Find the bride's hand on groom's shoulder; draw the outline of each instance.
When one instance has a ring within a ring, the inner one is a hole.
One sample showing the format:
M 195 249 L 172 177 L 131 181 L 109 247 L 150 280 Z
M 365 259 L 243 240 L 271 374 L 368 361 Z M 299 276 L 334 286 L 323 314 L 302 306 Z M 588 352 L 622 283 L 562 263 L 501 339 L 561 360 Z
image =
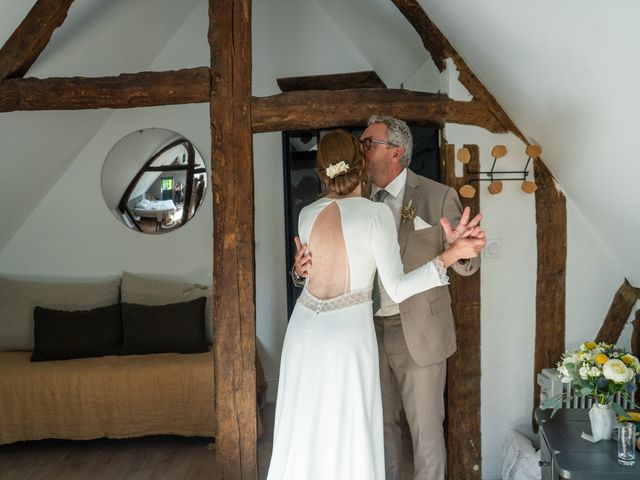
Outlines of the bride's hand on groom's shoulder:
M 294 267 L 295 271 L 299 277 L 307 278 L 312 265 L 311 259 L 311 255 L 307 249 L 307 245 L 302 244 L 300 239 L 297 235 L 294 239 L 296 246 L 295 260 Z

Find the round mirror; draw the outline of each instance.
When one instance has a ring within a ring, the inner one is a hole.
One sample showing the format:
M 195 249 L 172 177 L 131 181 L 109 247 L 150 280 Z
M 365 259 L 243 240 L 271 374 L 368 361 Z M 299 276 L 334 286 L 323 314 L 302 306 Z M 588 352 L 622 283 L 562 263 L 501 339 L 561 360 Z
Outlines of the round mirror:
M 134 132 L 124 137 L 111 149 L 104 162 L 101 177 L 102 192 L 107 206 L 117 219 L 131 229 L 145 233 L 158 234 L 172 231 L 188 222 L 194 215 L 203 201 L 208 181 L 206 168 L 203 159 L 190 141 L 178 133 L 163 129 L 151 128 Z

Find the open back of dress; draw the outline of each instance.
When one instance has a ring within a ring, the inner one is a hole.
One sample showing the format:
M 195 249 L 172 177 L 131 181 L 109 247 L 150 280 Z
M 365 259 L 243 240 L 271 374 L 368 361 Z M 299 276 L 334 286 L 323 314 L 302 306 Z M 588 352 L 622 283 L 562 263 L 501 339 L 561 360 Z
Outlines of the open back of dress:
M 312 227 L 308 242 L 308 249 L 313 255 L 313 268 L 307 280 L 307 288 L 312 295 L 319 299 L 327 299 L 337 297 L 351 291 L 349 262 L 342 224 L 342 216 L 338 202 L 331 202 L 319 212 Z

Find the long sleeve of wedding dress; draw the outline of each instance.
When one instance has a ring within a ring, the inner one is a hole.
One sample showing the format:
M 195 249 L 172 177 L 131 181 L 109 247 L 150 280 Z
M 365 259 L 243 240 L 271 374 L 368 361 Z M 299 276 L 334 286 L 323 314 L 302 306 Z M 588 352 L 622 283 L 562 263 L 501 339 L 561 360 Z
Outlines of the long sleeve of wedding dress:
M 402 265 L 394 218 L 389 208 L 384 205 L 380 204 L 379 211 L 373 220 L 371 231 L 371 243 L 379 275 L 386 290 L 393 301 L 398 303 L 416 294 L 438 286 L 447 285 L 449 280 L 442 262 L 435 259 L 410 272 L 405 273 Z

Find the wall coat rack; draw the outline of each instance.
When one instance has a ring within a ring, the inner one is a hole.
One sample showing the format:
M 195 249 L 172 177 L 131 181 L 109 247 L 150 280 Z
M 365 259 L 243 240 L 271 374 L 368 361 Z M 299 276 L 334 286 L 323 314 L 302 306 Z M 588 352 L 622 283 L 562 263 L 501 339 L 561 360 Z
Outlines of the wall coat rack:
M 498 159 L 507 155 L 508 151 L 506 145 L 495 145 L 492 150 L 491 154 L 493 158 L 491 170 L 487 171 L 471 171 L 468 166 L 471 156 L 469 150 L 464 147 L 460 148 L 457 153 L 457 159 L 465 165 L 465 170 L 467 174 L 475 177 L 470 179 L 468 183 L 462 186 L 459 190 L 459 194 L 465 198 L 474 198 L 477 189 L 470 184 L 486 181 L 490 182 L 487 188 L 490 194 L 497 195 L 503 191 L 503 181 L 521 181 L 521 190 L 528 194 L 534 193 L 537 189 L 535 181 L 526 180 L 529 175 L 528 168 L 531 160 L 540 156 L 542 151 L 541 147 L 534 145 L 527 145 L 525 152 L 528 157 L 527 161 L 523 169 L 514 171 L 496 170 L 495 167 Z

